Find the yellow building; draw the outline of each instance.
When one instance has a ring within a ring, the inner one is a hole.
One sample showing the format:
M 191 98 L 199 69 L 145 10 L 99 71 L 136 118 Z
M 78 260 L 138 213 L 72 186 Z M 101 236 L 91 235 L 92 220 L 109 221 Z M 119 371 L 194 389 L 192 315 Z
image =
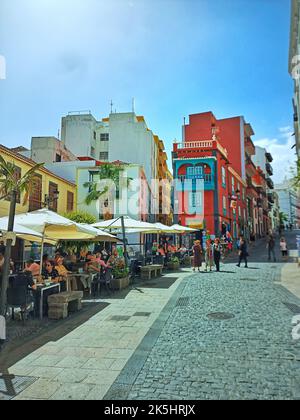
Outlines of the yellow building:
M 19 197 L 16 208 L 16 214 L 18 214 L 39 209 L 45 206 L 48 197 L 49 199 L 49 204 L 48 208 L 61 214 L 67 212 L 76 210 L 76 185 L 54 174 L 45 168 L 40 168 L 37 172 L 29 199 L 27 203 L 23 204 L 23 196 Z M 15 163 L 16 169 L 16 177 L 20 178 L 25 175 L 26 172 L 35 166 L 35 162 L 9 149 L 2 145 L 0 145 L 0 154 L 6 161 Z M 0 202 L 0 217 L 8 216 L 10 203 L 9 200 L 2 199 Z M 56 197 L 58 192 L 59 192 L 57 200 L 52 198 Z
M 158 136 L 154 135 L 155 143 L 157 147 L 157 177 L 164 186 L 160 185 L 159 190 L 159 210 L 158 221 L 164 224 L 172 225 L 173 221 L 173 215 L 171 207 L 171 201 L 172 185 L 173 177 L 168 167 L 167 161 L 168 159 L 165 149 L 164 143 Z M 170 209 L 170 212 L 166 213 L 165 209 Z

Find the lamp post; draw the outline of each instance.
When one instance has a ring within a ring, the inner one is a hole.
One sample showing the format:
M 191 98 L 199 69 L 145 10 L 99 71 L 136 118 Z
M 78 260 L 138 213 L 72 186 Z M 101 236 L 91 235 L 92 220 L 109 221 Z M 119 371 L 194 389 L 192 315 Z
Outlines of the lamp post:
M 44 202 L 43 204 L 45 208 L 49 209 L 50 205 L 56 203 L 59 197 L 60 192 L 57 190 L 55 190 L 51 196 L 49 194 L 45 194 Z
M 233 209 L 236 209 L 237 205 L 237 201 L 240 197 L 239 195 L 241 190 L 237 189 L 234 194 L 229 194 L 228 198 L 230 203 L 229 210 L 229 216 L 230 222 L 232 219 L 232 236 L 234 236 L 234 225 L 235 221 L 233 218 Z M 232 209 L 232 218 L 230 217 L 231 215 L 230 209 Z

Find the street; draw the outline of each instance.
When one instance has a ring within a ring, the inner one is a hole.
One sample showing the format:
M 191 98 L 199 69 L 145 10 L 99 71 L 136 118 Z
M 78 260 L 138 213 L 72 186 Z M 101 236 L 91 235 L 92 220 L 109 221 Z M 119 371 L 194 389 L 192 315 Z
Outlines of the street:
M 179 400 L 200 399 L 296 399 L 300 397 L 300 340 L 295 340 L 292 335 L 293 328 L 292 319 L 300 310 L 300 300 L 280 284 L 282 268 L 287 264 L 255 262 L 256 255 L 261 258 L 264 240 L 251 250 L 250 269 L 239 268 L 232 262 L 221 265 L 221 273 L 192 273 L 191 268 L 175 274 L 168 274 L 157 280 L 164 288 L 156 287 L 153 282 L 131 290 L 125 299 L 105 299 L 110 305 L 73 331 L 55 342 L 50 342 L 10 367 L 9 373 L 29 378 L 34 381 L 14 398 L 19 399 L 106 399 L 150 400 L 175 399 Z M 295 235 L 293 231 L 287 235 L 291 246 Z

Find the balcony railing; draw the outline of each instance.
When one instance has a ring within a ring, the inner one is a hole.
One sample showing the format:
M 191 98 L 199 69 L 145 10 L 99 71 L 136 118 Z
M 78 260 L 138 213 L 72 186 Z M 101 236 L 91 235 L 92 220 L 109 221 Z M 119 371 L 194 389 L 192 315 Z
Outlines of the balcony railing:
M 272 157 L 271 153 L 267 152 L 266 153 L 265 155 L 268 162 L 272 162 L 273 161 L 273 157 Z
M 185 149 L 204 148 L 212 148 L 213 146 L 213 141 L 211 140 L 207 141 L 205 141 L 189 142 L 177 143 L 177 147 L 179 150 L 181 149 Z
M 175 143 L 174 146 L 175 150 L 198 149 L 215 149 L 219 150 L 227 159 L 228 155 L 227 150 L 216 140 L 205 140 L 203 141 L 195 141 L 191 142 Z
M 268 163 L 270 162 L 266 163 L 266 169 L 267 173 L 271 176 L 273 175 L 273 169 L 270 163 Z
M 270 189 L 274 189 L 274 184 L 271 178 L 267 177 L 266 180 L 267 184 Z

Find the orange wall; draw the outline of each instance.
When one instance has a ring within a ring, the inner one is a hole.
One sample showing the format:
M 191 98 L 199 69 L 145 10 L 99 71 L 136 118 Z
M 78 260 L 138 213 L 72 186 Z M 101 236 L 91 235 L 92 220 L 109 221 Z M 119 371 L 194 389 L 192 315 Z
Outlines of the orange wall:
M 191 141 L 208 140 L 212 139 L 212 132 L 211 128 L 213 123 L 216 123 L 216 120 L 214 116 L 211 112 L 206 112 L 204 113 L 194 114 L 189 116 L 189 125 L 185 125 L 185 139 L 187 142 Z
M 242 153 L 240 136 L 241 138 L 241 117 L 235 117 L 226 119 L 218 120 L 217 124 L 220 128 L 220 142 L 227 150 L 231 166 L 241 177 L 242 175 L 242 168 L 241 159 Z

